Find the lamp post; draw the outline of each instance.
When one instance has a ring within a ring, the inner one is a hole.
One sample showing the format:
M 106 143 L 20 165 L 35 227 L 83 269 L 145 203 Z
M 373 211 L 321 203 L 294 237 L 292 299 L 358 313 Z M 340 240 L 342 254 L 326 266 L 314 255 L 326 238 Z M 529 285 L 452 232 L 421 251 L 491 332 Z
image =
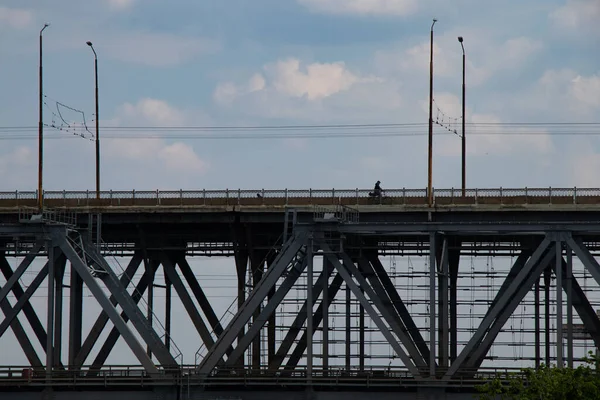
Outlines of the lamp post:
M 99 199 L 100 197 L 100 155 L 99 132 L 99 112 L 98 89 L 98 64 L 97 55 L 95 50 L 91 41 L 86 41 L 87 45 L 91 48 L 94 54 L 95 66 L 95 111 L 96 133 L 95 137 L 96 157 L 96 198 Z
M 431 26 L 430 37 L 430 80 L 429 103 L 429 121 L 428 144 L 428 205 L 431 207 L 433 204 L 432 181 L 432 161 L 433 153 L 432 155 L 433 145 L 433 121 L 432 117 L 433 97 L 433 40 L 434 36 L 433 29 L 437 19 L 433 19 L 433 22 Z
M 465 52 L 463 42 L 463 37 L 459 35 L 458 40 L 461 44 L 462 52 L 462 113 L 462 152 L 462 196 L 464 197 L 466 194 L 466 152 L 465 119 L 465 94 L 466 90 L 465 79 Z
M 50 24 L 45 23 L 39 34 L 39 119 L 38 142 L 38 207 L 40 214 L 43 209 L 43 64 L 42 60 L 43 50 L 43 42 L 42 33 Z

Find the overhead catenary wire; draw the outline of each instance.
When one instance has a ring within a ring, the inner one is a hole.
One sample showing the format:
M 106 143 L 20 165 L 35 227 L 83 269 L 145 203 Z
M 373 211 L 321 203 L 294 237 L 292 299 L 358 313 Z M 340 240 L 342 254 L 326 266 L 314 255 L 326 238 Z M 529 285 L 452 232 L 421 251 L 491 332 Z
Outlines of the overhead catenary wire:
M 298 125 L 249 126 L 104 126 L 105 137 L 113 139 L 160 139 L 215 140 L 250 140 L 273 139 L 310 138 L 331 138 L 394 137 L 423 136 L 427 134 L 424 123 L 401 123 L 395 124 Z M 470 135 L 506 135 L 593 136 L 600 135 L 600 123 L 589 123 L 573 122 L 569 123 L 535 122 L 515 123 L 468 123 Z M 37 138 L 36 126 L 5 126 L 0 128 L 0 140 L 25 140 Z M 444 126 L 445 130 L 434 134 L 439 135 L 455 135 L 452 125 Z M 73 137 L 66 135 L 48 135 L 49 140 L 66 139 Z

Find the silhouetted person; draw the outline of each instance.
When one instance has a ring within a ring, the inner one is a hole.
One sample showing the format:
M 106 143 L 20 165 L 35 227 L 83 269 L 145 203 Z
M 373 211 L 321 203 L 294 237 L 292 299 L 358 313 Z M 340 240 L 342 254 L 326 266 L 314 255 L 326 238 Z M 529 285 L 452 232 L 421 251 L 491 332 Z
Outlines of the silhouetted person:
M 380 184 L 381 182 L 378 180 L 375 185 L 373 192 L 371 192 L 370 191 L 369 196 L 374 197 L 381 197 L 382 193 L 382 190 Z

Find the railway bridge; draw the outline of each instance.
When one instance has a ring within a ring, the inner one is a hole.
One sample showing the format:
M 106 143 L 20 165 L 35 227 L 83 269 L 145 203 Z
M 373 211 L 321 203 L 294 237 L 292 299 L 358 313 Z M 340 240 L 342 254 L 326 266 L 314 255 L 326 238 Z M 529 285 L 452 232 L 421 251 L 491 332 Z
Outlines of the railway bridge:
M 600 346 L 599 292 L 600 266 L 594 257 L 600 247 L 600 189 L 562 188 L 435 189 L 431 206 L 425 189 L 389 189 L 380 197 L 371 197 L 368 190 L 272 190 L 43 192 L 43 210 L 37 208 L 37 192 L 0 192 L 0 308 L 5 318 L 0 321 L 0 346 L 12 334 L 29 364 L 17 366 L 4 356 L 0 357 L 0 388 L 3 398 L 73 398 L 85 391 L 86 396 L 180 399 L 360 398 L 366 395 L 383 399 L 470 399 L 481 382 L 545 362 L 576 366 L 588 352 Z M 203 257 L 231 257 L 236 285 L 230 296 L 209 296 L 197 260 Z M 111 365 L 106 361 L 117 352 L 120 338 L 133 355 L 130 365 Z M 89 327 L 84 326 L 85 309 L 97 308 L 98 314 Z M 44 307 L 32 306 L 35 293 L 43 295 Z M 185 316 L 186 324 L 173 325 L 174 315 Z M 505 259 L 505 269 L 490 262 Z M 177 297 L 181 310 L 172 306 Z

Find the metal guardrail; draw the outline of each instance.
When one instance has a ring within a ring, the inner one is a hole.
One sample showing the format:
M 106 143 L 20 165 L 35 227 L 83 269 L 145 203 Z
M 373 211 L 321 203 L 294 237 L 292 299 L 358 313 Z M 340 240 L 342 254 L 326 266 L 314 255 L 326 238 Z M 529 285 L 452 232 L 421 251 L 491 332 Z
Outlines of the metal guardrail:
M 77 224 L 77 214 L 71 211 L 63 209 L 54 210 L 52 209 L 45 209 L 40 213 L 38 209 L 33 207 L 19 207 L 19 222 L 24 223 L 45 223 L 61 225 L 76 226 Z
M 186 365 L 170 370 L 159 369 L 159 374 L 150 376 L 141 366 L 105 366 L 98 370 L 83 366 L 77 370 L 54 370 L 49 376 L 43 367 L 38 368 L 13 366 L 0 368 L 0 388 L 32 386 L 96 386 L 100 385 L 104 387 L 117 386 L 194 385 L 223 386 L 233 387 L 238 386 L 303 386 L 309 383 L 327 386 L 359 386 L 414 387 L 418 386 L 463 387 L 473 387 L 495 378 L 505 379 L 516 374 L 522 374 L 521 369 L 482 368 L 478 370 L 464 371 L 468 377 L 445 381 L 440 379 L 421 382 L 415 379 L 405 367 L 382 367 L 364 370 L 331 368 L 327 370 L 313 369 L 312 375 L 308 376 L 306 367 L 299 367 L 292 371 L 274 371 L 266 369 L 236 368 L 217 369 L 207 376 L 195 374 L 195 366 Z M 446 370 L 440 368 L 437 374 L 441 377 Z M 94 374 L 88 375 L 91 370 Z
M 315 221 L 319 221 L 323 222 L 330 221 L 335 221 L 343 223 L 359 223 L 359 210 L 346 206 L 342 205 L 328 206 L 322 206 L 316 205 L 313 209 L 313 217 Z
M 54 207 L 102 206 L 139 206 L 220 205 L 278 205 L 333 204 L 356 205 L 381 204 L 427 204 L 427 189 L 387 189 L 381 197 L 369 197 L 370 189 L 357 189 L 353 189 L 247 190 L 223 190 L 135 191 L 101 191 L 96 199 L 96 191 L 43 191 L 44 202 Z M 463 197 L 462 189 L 433 189 L 434 204 L 600 204 L 600 188 L 550 188 L 484 188 L 466 189 Z M 0 192 L 0 206 L 36 205 L 37 191 Z

